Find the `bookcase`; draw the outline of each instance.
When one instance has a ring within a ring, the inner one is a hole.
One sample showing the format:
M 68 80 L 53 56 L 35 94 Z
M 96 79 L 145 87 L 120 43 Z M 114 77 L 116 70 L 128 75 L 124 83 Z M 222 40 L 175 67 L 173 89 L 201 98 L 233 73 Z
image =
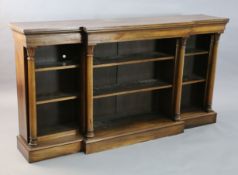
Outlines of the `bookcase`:
M 71 153 L 82 151 L 88 154 L 171 135 L 182 133 L 184 129 L 216 122 L 216 113 L 212 108 L 212 102 L 219 36 L 224 30 L 228 19 L 203 15 L 179 15 L 151 18 L 138 18 L 105 20 L 89 20 L 38 22 L 30 22 L 12 23 L 11 27 L 15 41 L 16 59 L 16 69 L 19 117 L 19 135 L 17 139 L 18 148 L 29 162 L 33 162 Z

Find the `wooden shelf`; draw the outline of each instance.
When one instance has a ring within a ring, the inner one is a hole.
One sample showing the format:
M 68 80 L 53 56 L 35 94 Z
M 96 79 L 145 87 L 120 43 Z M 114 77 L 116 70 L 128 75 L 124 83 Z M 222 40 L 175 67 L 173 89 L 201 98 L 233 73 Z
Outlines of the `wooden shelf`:
M 38 95 L 36 104 L 38 105 L 50 103 L 63 101 L 77 99 L 78 97 L 78 95 L 74 93 L 52 93 L 54 94 L 50 94 Z
M 68 61 L 66 62 L 51 63 L 43 64 L 38 64 L 36 67 L 35 72 L 39 72 L 52 71 L 57 70 L 72 69 L 77 68 L 80 66 L 74 62 L 70 61 Z
M 136 125 L 147 122 L 149 123 L 152 121 L 160 121 L 161 123 L 166 121 L 166 122 L 171 121 L 173 120 L 169 120 L 168 117 L 164 116 L 160 114 L 152 113 L 144 113 L 146 114 L 135 115 L 131 115 L 124 117 L 118 117 L 120 116 L 118 113 L 118 116 L 113 115 L 113 117 L 111 116 L 94 116 L 95 121 L 94 124 L 96 125 L 94 125 L 96 132 L 100 132 L 103 130 L 112 130 L 115 128 L 128 128 L 132 129 L 134 124 L 135 125 Z
M 209 51 L 198 49 L 187 49 L 186 52 L 185 56 L 188 57 L 190 56 L 201 55 L 209 54 Z
M 99 88 L 94 88 L 94 99 L 108 97 L 112 96 L 128 94 L 133 93 L 149 91 L 161 89 L 170 88 L 172 87 L 172 85 L 168 83 L 154 79 L 150 79 L 148 80 L 142 81 L 126 84 L 116 84 L 111 86 L 107 86 Z
M 183 78 L 183 85 L 187 85 L 192 84 L 205 82 L 206 80 L 206 79 L 200 76 L 194 75 L 190 75 L 192 76 L 187 76 Z
M 171 60 L 175 57 L 164 53 L 156 52 L 152 52 L 150 53 L 141 53 L 137 54 L 123 55 L 112 57 L 95 57 L 94 60 L 94 68 L 98 68 L 114 66 L 129 64 L 133 64 L 149 62 L 156 61 Z
M 60 124 L 56 125 L 56 123 L 54 126 L 50 125 L 51 126 L 45 126 L 44 128 L 40 128 L 39 132 L 38 130 L 38 135 L 41 136 L 49 135 L 52 134 L 62 132 L 74 130 L 79 127 L 77 125 L 77 123 L 75 122 L 71 122 L 73 123 L 68 123 Z

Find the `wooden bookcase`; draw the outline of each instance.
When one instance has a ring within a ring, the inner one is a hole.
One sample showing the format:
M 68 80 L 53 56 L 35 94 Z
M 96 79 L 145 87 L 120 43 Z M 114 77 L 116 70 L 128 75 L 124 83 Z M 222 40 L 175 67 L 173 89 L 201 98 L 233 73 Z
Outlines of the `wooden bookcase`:
M 33 162 L 66 154 L 82 151 L 86 153 L 91 153 L 171 135 L 182 133 L 183 129 L 216 122 L 216 113 L 212 109 L 212 101 L 219 36 L 223 33 L 228 19 L 201 15 L 182 15 L 152 18 L 140 18 L 105 20 L 88 20 L 26 23 L 11 23 L 15 41 L 16 55 L 16 67 L 19 115 L 19 125 L 18 148 L 29 162 Z

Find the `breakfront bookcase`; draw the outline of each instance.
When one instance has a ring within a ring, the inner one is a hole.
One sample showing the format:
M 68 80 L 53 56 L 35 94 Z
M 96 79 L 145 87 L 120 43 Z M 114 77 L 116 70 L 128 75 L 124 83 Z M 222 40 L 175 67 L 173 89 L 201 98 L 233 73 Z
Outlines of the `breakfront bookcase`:
M 171 135 L 182 133 L 183 129 L 216 122 L 216 113 L 212 108 L 212 102 L 219 36 L 224 30 L 228 19 L 203 15 L 180 15 L 149 18 L 108 19 L 43 22 L 28 22 L 12 23 L 11 27 L 15 41 L 16 69 L 19 117 L 19 135 L 17 139 L 18 148 L 29 162 L 33 162 L 58 156 L 81 151 L 91 153 Z

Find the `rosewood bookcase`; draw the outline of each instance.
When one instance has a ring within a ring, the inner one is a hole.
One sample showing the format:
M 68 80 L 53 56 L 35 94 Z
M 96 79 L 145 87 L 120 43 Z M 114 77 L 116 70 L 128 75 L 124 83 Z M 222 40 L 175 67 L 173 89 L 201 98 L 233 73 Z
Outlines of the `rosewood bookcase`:
M 33 162 L 58 156 L 81 151 L 91 153 L 171 135 L 182 133 L 183 129 L 216 122 L 216 113 L 212 108 L 212 100 L 216 66 L 218 43 L 220 34 L 224 32 L 228 19 L 203 15 L 179 15 L 173 16 L 150 18 L 108 19 L 44 22 L 30 22 L 12 23 L 11 27 L 15 41 L 16 67 L 19 117 L 19 135 L 17 139 L 18 148 L 29 162 Z

